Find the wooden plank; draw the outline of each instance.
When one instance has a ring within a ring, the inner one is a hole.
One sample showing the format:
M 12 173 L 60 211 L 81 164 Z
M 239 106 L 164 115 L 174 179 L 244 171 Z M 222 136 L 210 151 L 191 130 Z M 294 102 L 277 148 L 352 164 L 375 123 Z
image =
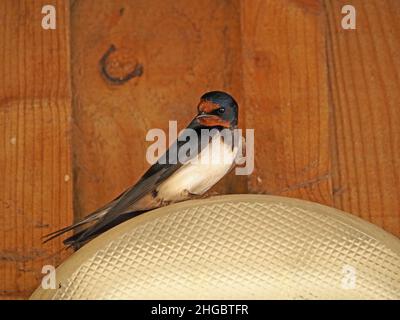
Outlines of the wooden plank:
M 73 135 L 75 176 L 76 180 L 75 211 L 77 216 L 85 215 L 110 200 L 136 181 L 150 165 L 145 158 L 146 150 L 150 143 L 144 140 L 149 129 L 156 128 L 167 130 L 169 120 L 177 120 L 179 129 L 184 128 L 195 115 L 199 97 L 208 90 L 228 90 L 241 102 L 240 71 L 240 44 L 239 7 L 237 1 L 222 1 L 204 0 L 191 2 L 171 0 L 167 1 L 89 0 L 81 1 L 75 0 L 72 9 L 72 72 L 74 95 L 73 105 L 74 121 Z M 246 187 L 245 178 L 232 176 L 215 190 L 221 192 L 243 192 Z M 125 77 L 136 70 L 136 76 L 126 81 L 114 81 L 112 77 Z M 108 77 L 103 73 L 101 60 L 106 55 L 103 61 Z
M 335 143 L 334 155 L 334 203 L 336 207 L 351 212 L 380 226 L 396 235 L 400 235 L 400 115 L 399 111 L 400 99 L 400 44 L 398 40 L 400 36 L 400 2 L 395 0 L 376 1 L 372 0 L 335 1 L 325 1 L 328 20 L 329 45 L 328 49 L 329 67 L 329 77 L 332 94 L 334 129 L 333 135 Z M 356 8 L 357 26 L 356 30 L 342 30 L 341 25 L 341 7 L 346 4 L 351 4 Z
M 324 11 L 320 1 L 307 0 L 299 1 L 259 0 L 257 1 L 241 1 L 241 20 L 243 51 L 243 83 L 246 108 L 246 127 L 255 129 L 255 173 L 249 177 L 249 192 L 275 194 L 311 200 L 330 205 L 332 201 L 329 140 L 329 117 L 325 46 Z
M 46 245 L 42 244 L 41 237 L 50 231 L 71 223 L 72 217 L 71 171 L 69 137 L 69 120 L 71 108 L 70 98 L 68 30 L 69 20 L 68 1 L 47 1 L 3 0 L 0 4 L 1 23 L 0 28 L 0 131 L 0 211 L 0 298 L 25 298 L 40 284 L 42 266 L 46 264 L 57 265 L 66 252 L 59 252 L 62 247 L 61 240 L 56 240 Z M 57 12 L 57 30 L 44 30 L 41 26 L 42 15 L 41 10 L 44 4 L 56 5 Z

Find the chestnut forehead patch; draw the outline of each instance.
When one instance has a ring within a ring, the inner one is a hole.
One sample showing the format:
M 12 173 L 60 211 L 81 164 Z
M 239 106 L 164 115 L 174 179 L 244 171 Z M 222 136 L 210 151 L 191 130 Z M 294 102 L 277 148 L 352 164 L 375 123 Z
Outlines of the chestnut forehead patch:
M 209 113 L 220 108 L 220 105 L 217 104 L 207 100 L 201 100 L 199 104 L 198 109 L 199 111 Z

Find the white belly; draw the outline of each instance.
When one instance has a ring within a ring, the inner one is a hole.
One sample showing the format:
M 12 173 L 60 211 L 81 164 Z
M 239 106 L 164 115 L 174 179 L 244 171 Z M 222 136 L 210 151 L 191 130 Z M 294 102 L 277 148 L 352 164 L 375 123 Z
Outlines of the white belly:
M 224 144 L 220 136 L 213 139 L 213 143 L 204 148 L 200 154 L 189 162 L 184 164 L 170 177 L 158 187 L 158 197 L 164 201 L 179 201 L 187 199 L 191 194 L 202 195 L 220 180 L 224 176 L 226 175 L 232 166 L 237 153 L 238 148 L 234 146 L 233 151 L 231 146 Z

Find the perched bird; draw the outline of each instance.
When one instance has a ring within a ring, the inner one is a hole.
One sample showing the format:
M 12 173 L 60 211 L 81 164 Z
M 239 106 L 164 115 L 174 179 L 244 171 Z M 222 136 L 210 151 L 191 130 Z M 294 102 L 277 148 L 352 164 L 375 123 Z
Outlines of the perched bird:
M 129 188 L 112 201 L 87 216 L 77 223 L 47 235 L 45 241 L 48 241 L 78 227 L 89 224 L 89 226 L 63 241 L 63 243 L 76 249 L 100 234 L 118 224 L 149 210 L 202 195 L 214 185 L 234 167 L 235 159 L 238 153 L 239 146 L 232 143 L 233 139 L 228 144 L 225 133 L 232 134 L 238 123 L 238 105 L 232 96 L 226 93 L 218 91 L 207 92 L 202 96 L 198 105 L 198 114 L 190 123 L 186 129 L 192 129 L 198 139 L 192 139 L 197 151 L 187 155 L 186 161 L 169 161 L 171 154 L 178 155 L 183 149 L 188 141 L 178 138 L 170 147 L 160 159 L 147 170 L 137 183 Z M 203 143 L 201 137 L 205 129 L 215 129 L 210 139 Z M 212 161 L 201 161 L 206 153 Z M 212 147 L 213 142 L 219 144 L 219 148 Z

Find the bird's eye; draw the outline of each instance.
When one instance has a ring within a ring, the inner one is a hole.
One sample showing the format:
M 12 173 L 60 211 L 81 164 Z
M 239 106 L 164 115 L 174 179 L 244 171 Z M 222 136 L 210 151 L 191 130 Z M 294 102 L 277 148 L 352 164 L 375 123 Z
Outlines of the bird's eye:
M 219 108 L 218 110 L 218 114 L 219 112 L 221 114 L 225 112 L 225 108 L 221 107 L 223 108 Z

